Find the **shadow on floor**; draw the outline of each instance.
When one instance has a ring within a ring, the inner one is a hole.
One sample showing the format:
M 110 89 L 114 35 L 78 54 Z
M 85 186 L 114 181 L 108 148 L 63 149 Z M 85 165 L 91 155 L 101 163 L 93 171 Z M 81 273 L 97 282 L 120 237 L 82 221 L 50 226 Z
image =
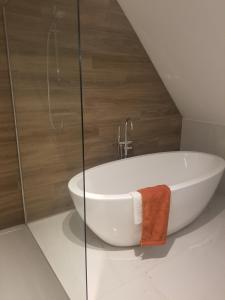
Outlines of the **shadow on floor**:
M 167 243 L 163 246 L 157 247 L 147 247 L 143 248 L 138 246 L 132 247 L 115 247 L 107 244 L 96 236 L 87 226 L 87 247 L 101 251 L 104 249 L 104 251 L 124 251 L 133 250 L 136 256 L 143 258 L 141 259 L 161 258 L 166 257 L 173 245 L 176 239 L 191 233 L 195 231 L 209 222 L 215 218 L 225 210 L 225 195 L 216 195 L 211 201 L 207 207 L 204 211 L 194 222 L 178 232 L 168 237 Z M 84 222 L 76 211 L 74 211 L 65 218 L 63 225 L 63 229 L 64 233 L 68 239 L 74 243 L 79 244 L 84 248 Z

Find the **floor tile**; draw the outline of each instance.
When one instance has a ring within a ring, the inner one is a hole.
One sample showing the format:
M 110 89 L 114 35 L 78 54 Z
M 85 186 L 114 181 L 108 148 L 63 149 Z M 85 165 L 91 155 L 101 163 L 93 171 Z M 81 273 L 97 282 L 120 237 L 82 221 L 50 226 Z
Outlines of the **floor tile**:
M 0 232 L 0 274 L 1 272 L 0 281 L 0 299 L 5 300 L 68 300 L 68 298 L 59 282 L 32 236 L 29 230 L 24 226 L 19 226 L 14 228 Z
M 167 244 L 159 247 L 134 247 L 126 248 L 112 247 L 101 240 L 91 231 L 87 229 L 87 248 L 88 282 L 89 300 L 109 300 L 113 299 L 122 300 L 126 299 L 133 300 L 145 299 L 164 300 L 224 300 L 225 274 L 225 196 L 216 195 L 202 214 L 197 220 L 182 230 L 168 237 Z M 77 300 L 76 294 L 82 293 L 84 286 L 84 281 L 80 283 L 81 278 L 83 278 L 83 261 L 82 254 L 84 250 L 83 227 L 82 221 L 75 211 L 70 211 L 29 225 L 39 244 L 69 295 L 72 300 Z

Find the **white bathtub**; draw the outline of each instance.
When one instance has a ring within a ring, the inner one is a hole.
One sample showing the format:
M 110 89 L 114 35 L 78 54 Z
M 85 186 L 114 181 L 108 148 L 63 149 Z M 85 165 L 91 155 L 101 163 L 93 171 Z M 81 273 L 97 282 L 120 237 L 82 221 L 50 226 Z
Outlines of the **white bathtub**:
M 168 234 L 174 233 L 192 222 L 205 208 L 214 193 L 223 174 L 225 166 L 225 162 L 222 158 L 209 154 L 193 152 L 167 152 L 134 157 L 108 163 L 90 169 L 85 172 L 86 190 L 85 194 L 86 200 L 86 221 L 91 230 L 104 241 L 115 246 L 127 246 L 138 245 L 141 238 L 141 225 L 135 225 L 134 220 L 133 203 L 130 192 L 146 187 L 162 184 L 168 185 L 172 191 L 170 212 L 168 230 Z M 83 177 L 81 173 L 71 179 L 68 186 L 75 205 L 81 217 L 83 217 Z

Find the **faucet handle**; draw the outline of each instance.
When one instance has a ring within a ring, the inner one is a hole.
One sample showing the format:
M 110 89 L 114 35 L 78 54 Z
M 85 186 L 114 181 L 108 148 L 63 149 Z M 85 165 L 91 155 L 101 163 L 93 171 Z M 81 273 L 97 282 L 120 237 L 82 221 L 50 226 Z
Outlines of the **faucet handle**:
M 130 145 L 134 142 L 132 141 L 126 141 L 128 142 L 124 141 L 121 141 L 117 144 L 125 146 L 128 145 Z

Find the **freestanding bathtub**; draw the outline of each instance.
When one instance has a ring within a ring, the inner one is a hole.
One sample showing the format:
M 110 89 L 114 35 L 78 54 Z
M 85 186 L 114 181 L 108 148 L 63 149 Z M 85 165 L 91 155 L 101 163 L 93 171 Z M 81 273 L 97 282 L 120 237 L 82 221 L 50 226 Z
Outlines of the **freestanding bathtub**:
M 129 246 L 138 245 L 141 238 L 141 224 L 136 225 L 134 221 L 134 210 L 132 198 L 130 192 L 135 191 L 141 188 L 161 184 L 165 184 L 169 186 L 171 190 L 171 203 L 168 230 L 168 234 L 174 233 L 189 224 L 198 217 L 207 205 L 215 191 L 223 174 L 225 166 L 225 162 L 222 158 L 209 154 L 194 152 L 180 152 L 171 152 L 152 154 L 134 157 L 104 164 L 85 171 L 86 193 L 85 191 L 86 205 L 86 221 L 91 230 L 104 241 L 115 246 Z M 68 185 L 71 195 L 77 210 L 81 217 L 83 217 L 84 198 L 83 185 L 83 174 L 81 173 L 72 178 Z

